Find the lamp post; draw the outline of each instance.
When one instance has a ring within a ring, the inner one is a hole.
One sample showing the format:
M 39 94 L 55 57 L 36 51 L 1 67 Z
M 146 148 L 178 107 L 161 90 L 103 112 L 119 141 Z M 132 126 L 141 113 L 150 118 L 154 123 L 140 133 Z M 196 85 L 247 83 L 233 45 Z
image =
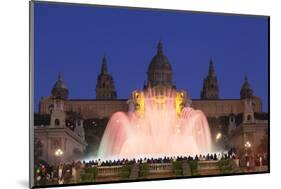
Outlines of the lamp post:
M 251 147 L 251 143 L 248 141 L 246 141 L 245 145 L 244 145 L 246 149 L 250 149 Z
M 60 148 L 56 150 L 54 154 L 56 157 L 58 162 L 60 163 L 62 155 L 65 153 L 63 152 Z
M 54 154 L 58 162 L 58 170 L 57 168 L 58 172 L 58 179 L 59 185 L 62 181 L 63 183 L 63 181 L 62 177 L 63 179 L 62 170 L 63 168 L 61 164 L 60 164 L 62 156 L 64 153 L 59 147 L 55 152 Z
M 58 157 L 63 155 L 63 151 L 61 149 L 57 149 L 55 152 L 55 156 L 57 156 Z
M 250 141 L 246 141 L 244 145 L 245 149 L 246 156 L 248 156 L 251 151 L 251 149 L 252 145 Z
M 244 145 L 245 149 L 245 151 L 246 155 L 245 153 L 246 163 L 247 170 L 249 173 L 251 165 L 250 160 L 250 154 L 252 145 L 250 141 L 246 141 Z
M 216 136 L 216 142 L 217 142 L 221 139 L 222 135 L 221 132 L 218 132 Z
M 222 137 L 222 133 L 220 132 L 218 132 L 215 137 L 215 141 L 216 145 L 218 148 L 222 147 L 222 140 L 221 142 Z

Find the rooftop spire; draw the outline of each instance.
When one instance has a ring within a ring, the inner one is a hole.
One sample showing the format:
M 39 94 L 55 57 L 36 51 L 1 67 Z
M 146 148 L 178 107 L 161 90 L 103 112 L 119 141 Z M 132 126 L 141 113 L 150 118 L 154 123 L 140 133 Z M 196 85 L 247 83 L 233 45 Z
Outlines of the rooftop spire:
M 209 75 L 214 75 L 214 68 L 213 61 L 214 60 L 210 59 L 209 64 Z
M 58 76 L 58 80 L 62 81 L 63 79 L 61 72 L 59 72 Z
M 244 81 L 244 82 L 248 82 L 247 74 L 245 74 Z
M 163 45 L 161 41 L 161 39 L 158 43 L 157 48 L 157 55 L 163 55 Z
M 244 78 L 244 82 L 242 88 L 250 88 L 250 83 L 249 85 L 247 74 L 245 74 Z
M 101 73 L 103 74 L 108 73 L 107 67 L 107 63 L 106 56 L 103 56 L 102 61 Z
M 248 78 L 246 74 L 245 73 L 244 81 L 240 91 L 240 98 L 243 99 L 248 98 L 252 98 L 253 96 L 253 91 L 248 81 Z
M 201 99 L 218 99 L 219 97 L 219 90 L 217 78 L 215 74 L 214 68 L 213 61 L 211 58 L 209 61 L 209 66 L 208 75 L 204 78 L 203 87 L 202 91 L 201 92 L 201 96 L 200 94 Z
M 101 73 L 98 75 L 96 87 L 96 98 L 99 99 L 115 99 L 117 98 L 117 94 L 114 85 L 113 77 L 109 74 L 107 67 L 107 61 L 106 56 L 103 56 L 102 60 Z

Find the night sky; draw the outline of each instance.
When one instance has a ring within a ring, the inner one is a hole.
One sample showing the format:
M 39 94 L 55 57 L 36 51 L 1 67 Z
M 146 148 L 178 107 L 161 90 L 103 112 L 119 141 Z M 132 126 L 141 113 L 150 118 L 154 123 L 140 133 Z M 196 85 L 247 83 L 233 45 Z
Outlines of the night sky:
M 220 90 L 220 98 L 229 99 L 240 97 L 240 89 L 246 73 L 255 95 L 262 98 L 263 106 L 263 111 L 268 111 L 268 24 L 267 17 L 183 12 L 102 7 L 60 4 L 35 3 L 35 63 L 34 68 L 35 86 L 34 90 L 35 100 L 35 111 L 38 111 L 38 104 L 41 96 L 49 96 L 60 71 L 62 73 L 64 80 L 70 91 L 70 98 L 93 99 L 95 95 L 96 80 L 101 68 L 102 57 L 106 55 L 108 62 L 108 70 L 113 77 L 119 98 L 128 98 L 131 92 L 136 89 L 142 89 L 146 75 L 148 65 L 156 52 L 156 47 L 159 40 L 163 42 L 165 53 L 173 67 L 173 79 L 178 89 L 186 89 L 192 99 L 198 99 L 203 85 L 203 79 L 208 72 L 209 58 L 213 59 Z

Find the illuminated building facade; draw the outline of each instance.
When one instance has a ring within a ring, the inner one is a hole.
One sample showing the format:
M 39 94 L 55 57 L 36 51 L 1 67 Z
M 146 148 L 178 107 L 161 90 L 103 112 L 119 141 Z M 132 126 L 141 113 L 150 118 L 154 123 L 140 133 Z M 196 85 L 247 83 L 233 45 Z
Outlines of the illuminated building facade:
M 118 99 L 113 78 L 108 71 L 106 57 L 102 59 L 101 71 L 97 79 L 96 90 L 96 99 L 71 99 L 67 97 L 69 92 L 60 75 L 52 90 L 51 96 L 42 98 L 39 104 L 39 115 L 50 115 L 52 106 L 57 99 L 60 99 L 63 104 L 65 112 L 74 112 L 80 114 L 84 121 L 98 119 L 109 119 L 113 113 L 120 111 L 126 112 L 135 110 L 141 112 L 144 107 L 143 95 L 149 88 L 153 88 L 160 94 L 157 100 L 161 101 L 161 95 L 164 89 L 176 90 L 177 99 L 175 105 L 180 113 L 182 106 L 189 106 L 203 111 L 207 117 L 211 130 L 213 140 L 215 141 L 217 133 L 222 133 L 223 138 L 222 145 L 229 147 L 234 147 L 241 150 L 244 142 L 251 141 L 257 149 L 262 139 L 267 135 L 268 119 L 268 114 L 262 111 L 262 103 L 260 98 L 255 96 L 251 88 L 247 76 L 241 88 L 239 99 L 224 99 L 219 97 L 219 88 L 217 78 L 215 72 L 215 67 L 214 62 L 210 59 L 208 75 L 204 78 L 202 90 L 200 94 L 200 99 L 190 99 L 187 91 L 177 89 L 173 82 L 173 71 L 172 66 L 164 53 L 163 45 L 160 41 L 157 46 L 156 54 L 152 59 L 148 67 L 147 76 L 147 81 L 144 85 L 143 90 L 136 90 L 132 92 L 130 99 Z

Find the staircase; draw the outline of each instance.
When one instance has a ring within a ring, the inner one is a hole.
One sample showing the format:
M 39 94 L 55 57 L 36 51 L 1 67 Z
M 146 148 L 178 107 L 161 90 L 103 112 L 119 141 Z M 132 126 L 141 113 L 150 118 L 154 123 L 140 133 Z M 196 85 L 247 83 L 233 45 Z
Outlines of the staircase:
M 183 176 L 191 176 L 191 169 L 189 165 L 185 159 L 182 163 L 182 172 Z
M 201 175 L 217 175 L 221 174 L 218 164 L 218 161 L 198 161 L 198 174 Z
M 139 176 L 139 165 L 140 164 L 136 163 L 134 165 L 133 163 L 130 174 L 129 179 L 137 179 Z

